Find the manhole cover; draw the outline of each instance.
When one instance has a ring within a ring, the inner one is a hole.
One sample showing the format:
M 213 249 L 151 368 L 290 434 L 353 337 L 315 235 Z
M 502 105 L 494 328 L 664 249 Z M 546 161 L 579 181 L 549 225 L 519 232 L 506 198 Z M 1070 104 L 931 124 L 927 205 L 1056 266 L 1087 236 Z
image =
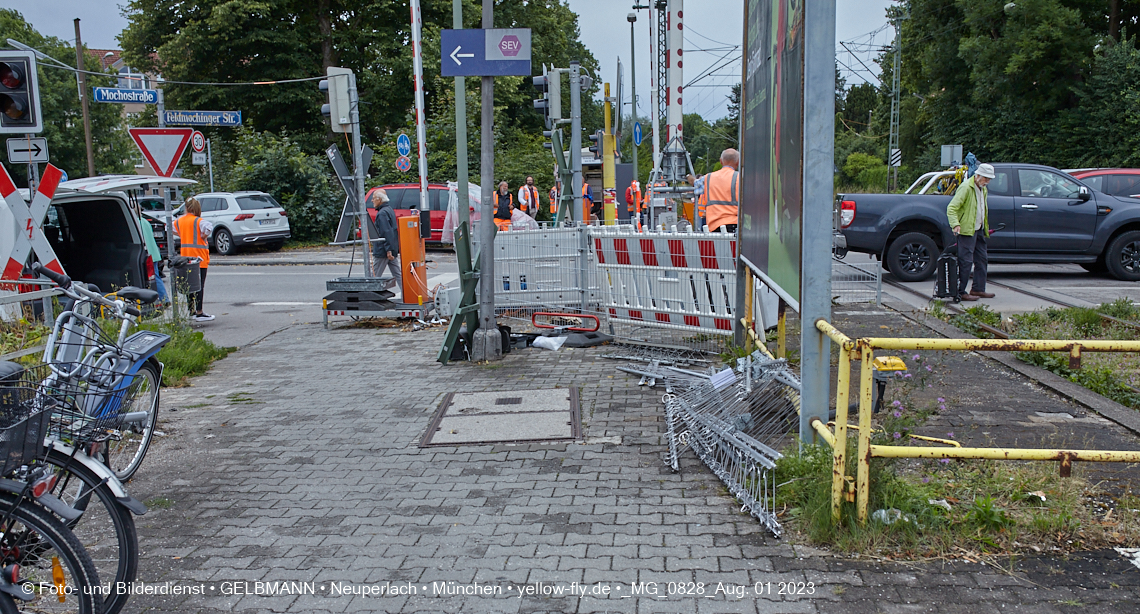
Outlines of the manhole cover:
M 581 438 L 580 416 L 577 388 L 561 389 L 470 393 L 450 393 L 446 395 L 420 443 L 420 447 L 475 444 L 559 441 Z

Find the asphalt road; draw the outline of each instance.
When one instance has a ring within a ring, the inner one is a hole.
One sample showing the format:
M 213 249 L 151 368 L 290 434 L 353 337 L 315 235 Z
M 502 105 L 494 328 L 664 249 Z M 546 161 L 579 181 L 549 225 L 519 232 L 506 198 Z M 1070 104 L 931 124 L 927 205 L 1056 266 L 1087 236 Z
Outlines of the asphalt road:
M 229 257 L 212 256 L 205 289 L 205 311 L 216 316 L 215 321 L 193 325 L 218 345 L 241 347 L 258 340 L 273 332 L 297 323 L 316 323 L 322 321 L 321 301 L 327 294 L 325 281 L 349 275 L 350 250 L 323 250 L 241 254 Z M 429 287 L 458 278 L 453 253 L 429 252 Z M 351 269 L 354 276 L 359 276 L 362 269 L 359 252 Z

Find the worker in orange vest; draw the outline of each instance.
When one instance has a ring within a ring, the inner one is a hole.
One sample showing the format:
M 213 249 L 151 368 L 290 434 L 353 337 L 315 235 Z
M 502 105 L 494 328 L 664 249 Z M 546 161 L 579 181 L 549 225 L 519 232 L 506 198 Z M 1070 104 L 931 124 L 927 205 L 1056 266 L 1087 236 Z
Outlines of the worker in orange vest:
M 648 224 L 648 218 L 651 211 L 652 200 L 655 196 L 653 189 L 656 188 L 667 187 L 667 183 L 659 180 L 659 181 L 653 183 L 644 193 L 642 201 L 643 220 L 643 224 Z M 656 197 L 661 198 L 659 192 Z
M 524 185 L 519 189 L 518 196 L 518 208 L 525 213 L 532 216 L 537 216 L 539 207 L 539 193 L 534 184 L 534 178 L 531 176 L 527 176 Z
M 496 225 L 500 231 L 505 231 L 510 230 L 511 224 L 511 218 L 513 211 L 513 200 L 507 181 L 503 181 L 499 183 L 499 188 L 494 194 L 494 218 Z
M 705 176 L 704 193 L 707 199 L 707 224 L 710 231 L 715 231 L 723 226 L 730 234 L 737 231 L 740 192 L 739 153 L 734 149 L 730 148 L 723 151 L 720 158 L 722 168 Z
M 552 218 L 557 215 L 559 199 L 559 187 L 557 184 L 551 188 L 549 192 L 549 197 L 550 211 Z
M 188 301 L 191 321 L 206 322 L 214 320 L 215 316 L 204 313 L 203 309 L 204 287 L 210 258 L 208 240 L 213 228 L 211 223 L 201 218 L 201 206 L 198 200 L 192 197 L 186 200 L 185 205 L 186 213 L 174 221 L 174 229 L 180 244 L 180 254 L 185 257 L 200 259 L 199 272 L 201 287 L 197 292 L 188 294 Z
M 640 214 L 641 208 L 641 189 L 639 181 L 634 179 L 626 191 L 626 195 L 627 209 L 630 214 L 631 219 Z

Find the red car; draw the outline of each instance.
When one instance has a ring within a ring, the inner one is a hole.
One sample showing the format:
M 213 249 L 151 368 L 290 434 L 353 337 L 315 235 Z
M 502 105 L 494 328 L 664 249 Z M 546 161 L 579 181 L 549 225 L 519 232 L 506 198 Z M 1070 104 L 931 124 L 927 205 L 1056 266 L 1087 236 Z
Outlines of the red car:
M 1090 170 L 1077 170 L 1070 173 L 1073 177 L 1078 179 L 1093 189 L 1112 196 L 1140 198 L 1140 169 L 1092 169 Z
M 397 217 L 411 215 L 415 215 L 420 205 L 420 195 L 419 184 L 389 184 L 370 189 L 366 194 L 366 200 L 371 218 L 374 223 L 377 213 L 373 204 L 372 198 L 375 191 L 382 188 L 386 193 Z M 429 243 L 442 244 L 442 232 L 448 204 L 448 190 L 446 185 L 440 184 L 428 184 L 428 206 L 430 210 L 431 226 L 431 236 L 425 241 Z

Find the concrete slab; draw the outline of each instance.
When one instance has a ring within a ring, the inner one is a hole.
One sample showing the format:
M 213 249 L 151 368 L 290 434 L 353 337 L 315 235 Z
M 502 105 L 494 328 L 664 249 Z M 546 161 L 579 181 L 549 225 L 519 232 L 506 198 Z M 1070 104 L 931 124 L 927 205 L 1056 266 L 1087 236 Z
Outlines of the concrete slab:
M 577 390 L 572 388 L 463 393 L 452 393 L 445 396 L 420 444 L 421 447 L 495 443 L 573 440 L 581 437 Z

